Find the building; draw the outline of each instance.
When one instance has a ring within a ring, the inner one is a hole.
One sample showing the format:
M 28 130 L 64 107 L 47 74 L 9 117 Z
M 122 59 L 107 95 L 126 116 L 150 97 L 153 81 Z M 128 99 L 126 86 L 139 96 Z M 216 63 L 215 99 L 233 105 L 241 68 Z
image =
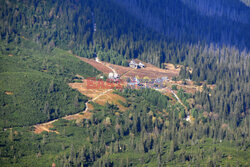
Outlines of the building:
M 130 67 L 133 68 L 137 69 L 138 68 L 145 68 L 145 65 L 143 63 L 139 62 L 139 64 L 136 63 L 134 59 L 133 58 L 129 64 Z
M 139 79 L 138 79 L 135 77 L 131 79 L 130 78 L 128 84 L 131 85 L 139 84 L 140 83 Z
M 189 114 L 185 119 L 186 121 L 191 122 L 191 118 Z
M 134 59 L 133 58 L 129 64 L 130 67 L 133 68 L 137 69 L 138 68 L 138 64 L 136 63 Z
M 139 67 L 141 68 L 145 68 L 145 65 L 143 63 L 139 62 Z
M 119 79 L 121 77 L 116 73 L 110 72 L 108 76 L 109 79 Z
M 98 62 L 99 64 L 100 61 L 98 57 L 95 58 L 96 62 Z
M 119 79 L 121 77 L 116 73 L 114 73 L 114 79 Z
M 114 76 L 113 72 L 110 72 L 108 76 L 109 79 L 113 79 L 114 77 Z

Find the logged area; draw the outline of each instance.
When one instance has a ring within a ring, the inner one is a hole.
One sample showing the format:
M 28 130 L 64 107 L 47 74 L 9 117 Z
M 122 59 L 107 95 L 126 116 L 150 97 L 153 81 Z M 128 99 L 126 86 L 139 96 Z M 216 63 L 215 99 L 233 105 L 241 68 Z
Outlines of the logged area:
M 102 85 L 106 83 L 102 81 L 95 81 L 91 82 L 92 85 L 96 85 L 97 86 L 88 88 L 88 80 L 86 79 L 87 80 L 82 80 L 82 83 L 70 83 L 69 86 L 74 89 L 75 89 L 84 95 L 88 97 L 92 98 L 92 101 L 101 105 L 105 105 L 107 103 L 114 104 L 118 106 L 122 111 L 125 111 L 127 109 L 119 102 L 125 102 L 126 100 L 122 97 L 112 92 L 112 89 L 116 87 L 120 86 L 120 84 L 113 83 L 112 86 L 113 87 L 106 87 L 100 88 L 101 86 Z M 125 85 L 126 84 L 122 85 L 125 86 Z M 101 84 L 99 83 L 101 82 Z
M 98 62 L 93 59 L 90 59 L 79 57 L 78 58 L 85 62 L 89 64 L 98 70 L 104 73 L 105 75 L 113 71 L 109 68 L 113 68 L 122 78 L 134 77 L 136 76 L 140 78 L 145 78 L 155 79 L 159 77 L 167 77 L 171 78 L 179 75 L 180 69 L 180 67 L 176 67 L 172 64 L 168 63 L 167 65 L 166 63 L 165 69 L 162 69 L 155 66 L 151 64 L 147 63 L 141 61 L 137 59 L 134 61 L 137 63 L 142 62 L 144 65 L 145 63 L 145 68 L 135 69 L 128 67 L 121 66 L 100 61 Z

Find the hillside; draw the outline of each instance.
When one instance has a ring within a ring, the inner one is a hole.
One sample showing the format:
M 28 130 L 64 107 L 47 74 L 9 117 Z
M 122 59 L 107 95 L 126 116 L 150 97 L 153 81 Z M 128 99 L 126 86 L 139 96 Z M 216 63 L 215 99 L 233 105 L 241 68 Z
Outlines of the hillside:
M 78 56 L 91 57 L 95 54 L 99 54 L 104 56 L 106 61 L 117 64 L 125 64 L 124 58 L 138 58 L 158 66 L 165 62 L 179 63 L 180 62 L 185 62 L 191 57 L 188 53 L 197 47 L 201 48 L 213 46 L 230 48 L 234 46 L 240 50 L 249 49 L 249 17 L 249 9 L 235 0 L 224 8 L 224 3 L 214 2 L 223 10 L 221 16 L 215 13 L 211 16 L 206 13 L 202 14 L 198 11 L 190 8 L 181 1 L 166 1 L 162 2 L 161 0 L 153 1 L 146 5 L 144 1 L 120 1 L 116 0 L 92 1 L 88 0 L 82 1 L 53 1 L 49 2 L 37 1 L 29 1 L 21 3 L 14 0 L 2 2 L 1 10 L 2 14 L 1 25 L 2 39 L 12 40 L 11 33 L 20 34 L 36 42 L 40 45 L 58 46 L 63 49 L 72 49 Z M 206 5 L 205 1 L 195 8 L 203 9 Z M 208 12 L 214 8 L 213 7 L 201 11 Z M 96 24 L 96 31 L 94 31 L 94 24 Z M 153 9 L 149 11 L 149 7 Z M 236 16 L 232 16 L 234 12 Z
M 67 84 L 72 81 L 76 74 L 86 77 L 91 77 L 96 76 L 99 72 L 84 62 L 79 62 L 77 58 L 65 51 L 55 48 L 49 54 L 47 51 L 35 44 L 26 40 L 21 40 L 18 44 L 14 43 L 10 43 L 7 45 L 1 43 L 0 60 L 0 88 L 1 96 L 0 100 L 1 105 L 0 108 L 1 112 L 0 123 L 0 127 L 8 127 L 28 125 L 34 125 L 34 124 L 51 120 L 70 114 L 82 111 L 85 107 L 84 104 L 87 98 L 69 88 Z
M 138 0 L 55 0 L 51 1 L 41 0 L 0 0 L 0 166 L 132 166 L 249 166 L 250 162 L 250 125 L 250 89 L 249 75 L 250 69 L 250 10 L 246 0 Z M 137 87 L 128 86 L 136 76 L 143 78 L 157 79 L 167 77 L 164 87 L 156 82 L 142 83 Z M 109 73 L 116 71 L 126 82 L 119 88 L 119 80 L 108 79 Z M 132 69 L 128 66 L 131 59 L 145 63 L 145 68 Z M 89 88 L 88 81 L 97 85 Z M 106 88 L 104 82 L 114 86 Z M 100 62 L 94 61 L 95 57 L 99 58 Z
M 225 44 L 229 46 L 233 45 L 239 47 L 239 48 L 250 47 L 249 38 L 249 31 L 248 31 L 250 23 L 249 17 L 250 13 L 250 9 L 237 0 L 202 0 L 198 1 L 194 0 L 186 1 L 188 0 L 179 0 L 175 1 L 167 0 L 153 0 L 143 1 L 139 0 L 135 1 L 131 0 L 112 0 L 122 7 L 132 15 L 137 18 L 146 26 L 153 29 L 155 31 L 164 34 L 167 38 L 172 38 L 183 43 L 188 42 L 196 43 L 200 41 L 205 42 L 208 44 L 211 43 L 220 45 Z
M 245 5 L 250 6 L 250 1 L 248 0 L 241 0 Z

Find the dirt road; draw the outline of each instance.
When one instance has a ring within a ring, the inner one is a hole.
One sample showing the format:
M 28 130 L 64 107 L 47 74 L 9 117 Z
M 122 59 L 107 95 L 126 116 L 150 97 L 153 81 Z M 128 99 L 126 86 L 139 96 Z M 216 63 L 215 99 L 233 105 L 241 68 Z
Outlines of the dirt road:
M 170 88 L 166 87 L 165 89 L 171 90 L 170 91 L 181 105 L 184 107 L 187 112 L 188 112 L 188 109 L 187 108 L 182 102 L 176 93 Z M 165 90 L 163 89 L 159 89 L 161 90 L 157 90 L 160 91 L 161 92 Z M 154 89 L 156 90 L 158 89 Z
M 82 113 L 86 113 L 87 112 L 89 108 L 88 106 L 89 102 L 93 101 L 93 102 L 99 98 L 103 95 L 113 90 L 111 89 L 109 89 L 101 93 L 94 98 L 90 100 L 88 100 L 85 104 L 86 107 L 84 111 L 81 113 L 79 113 L 71 115 L 67 115 L 64 117 L 56 119 L 55 120 L 40 124 L 38 124 L 34 125 L 35 129 L 35 133 L 40 133 L 44 131 L 50 132 L 54 132 L 58 134 L 59 134 L 59 132 L 51 130 L 49 129 L 53 127 L 53 125 L 52 124 L 60 119 L 72 120 L 72 119 L 80 117 L 82 114 Z

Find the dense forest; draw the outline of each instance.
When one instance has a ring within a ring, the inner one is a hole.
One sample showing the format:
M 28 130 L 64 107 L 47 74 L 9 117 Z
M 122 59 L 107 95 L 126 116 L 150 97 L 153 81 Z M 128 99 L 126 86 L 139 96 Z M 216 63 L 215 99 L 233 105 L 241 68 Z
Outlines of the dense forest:
M 189 8 L 181 2 L 177 1 L 150 1 L 150 6 L 143 1 L 131 1 L 131 3 L 124 1 L 117 3 L 108 0 L 104 1 L 53 1 L 49 2 L 37 1 L 26 1 L 23 3 L 13 1 L 2 2 L 1 10 L 2 14 L 1 25 L 1 38 L 7 40 L 12 40 L 11 34 L 17 34 L 31 38 L 40 45 L 47 45 L 50 47 L 58 46 L 64 49 L 72 49 L 76 54 L 86 57 L 92 57 L 100 52 L 106 57 L 105 61 L 109 61 L 117 64 L 124 64 L 125 60 L 131 58 L 138 58 L 159 66 L 164 62 L 180 63 L 187 59 L 187 52 L 193 49 L 212 45 L 221 48 L 225 47 L 230 49 L 235 46 L 239 51 L 248 50 L 250 46 L 249 40 L 250 36 L 249 31 L 249 16 L 249 8 L 240 5 L 235 9 L 242 11 L 241 14 L 234 16 L 239 20 L 243 19 L 245 21 L 234 21 L 231 16 L 207 16 Z M 229 7 L 224 10 L 227 11 L 231 9 Z M 96 24 L 96 32 L 93 25 Z M 126 12 L 128 7 L 130 13 Z M 229 12 L 224 12 L 225 15 Z M 154 23 L 158 20 L 159 23 Z M 164 4 L 159 6 L 158 4 Z
M 174 1 L 168 0 L 56 0 L 50 1 L 40 0 L 0 0 L 0 134 L 0 166 L 49 166 L 54 162 L 59 166 L 212 166 L 249 166 L 250 153 L 250 89 L 249 75 L 250 69 L 250 15 L 249 0 L 178 0 Z M 128 111 L 122 113 L 116 105 L 110 104 L 103 106 L 93 103 L 94 109 L 92 118 L 79 122 L 60 120 L 54 124 L 54 129 L 60 132 L 59 136 L 52 133 L 34 134 L 30 132 L 34 129 L 28 126 L 62 117 L 68 114 L 77 113 L 84 110 L 88 98 L 69 88 L 68 83 L 73 81 L 76 74 L 87 77 L 101 74 L 91 66 L 79 61 L 74 54 L 84 57 L 91 58 L 97 55 L 101 60 L 115 64 L 126 66 L 130 58 L 137 58 L 162 68 L 165 62 L 183 65 L 177 80 L 189 79 L 205 85 L 203 91 L 190 95 L 178 89 L 178 94 L 187 107 L 187 111 L 180 105 L 171 103 L 170 99 L 153 90 L 133 90 L 127 89 L 115 92 L 127 99 L 127 103 L 123 106 L 130 107 Z M 190 113 L 195 121 L 191 124 L 183 119 Z M 188 97 L 194 99 L 193 105 L 186 105 Z M 210 90 L 205 84 L 215 84 L 217 88 Z M 10 94 L 15 92 L 14 96 L 9 96 L 6 92 Z
M 30 129 L 26 127 L 25 131 L 17 128 L 1 133 L 1 161 L 3 166 L 13 165 L 28 166 L 50 166 L 53 162 L 58 166 L 167 166 L 196 166 L 216 166 L 220 165 L 225 166 L 248 166 L 249 162 L 249 144 L 246 143 L 247 138 L 242 138 L 242 133 L 247 134 L 246 129 L 230 128 L 225 122 L 222 126 L 218 124 L 218 116 L 209 116 L 205 114 L 198 109 L 192 113 L 196 121 L 192 124 L 182 119 L 183 106 L 178 104 L 172 105 L 167 97 L 156 91 L 148 89 L 142 90 L 137 90 L 125 89 L 123 92 L 116 92 L 127 99 L 127 104 L 131 109 L 125 112 L 119 111 L 117 106 L 110 104 L 103 106 L 95 105 L 95 110 L 91 119 L 78 122 L 63 120 L 56 122 L 53 129 L 62 132 L 59 134 L 51 134 L 45 133 L 38 135 L 30 133 Z

